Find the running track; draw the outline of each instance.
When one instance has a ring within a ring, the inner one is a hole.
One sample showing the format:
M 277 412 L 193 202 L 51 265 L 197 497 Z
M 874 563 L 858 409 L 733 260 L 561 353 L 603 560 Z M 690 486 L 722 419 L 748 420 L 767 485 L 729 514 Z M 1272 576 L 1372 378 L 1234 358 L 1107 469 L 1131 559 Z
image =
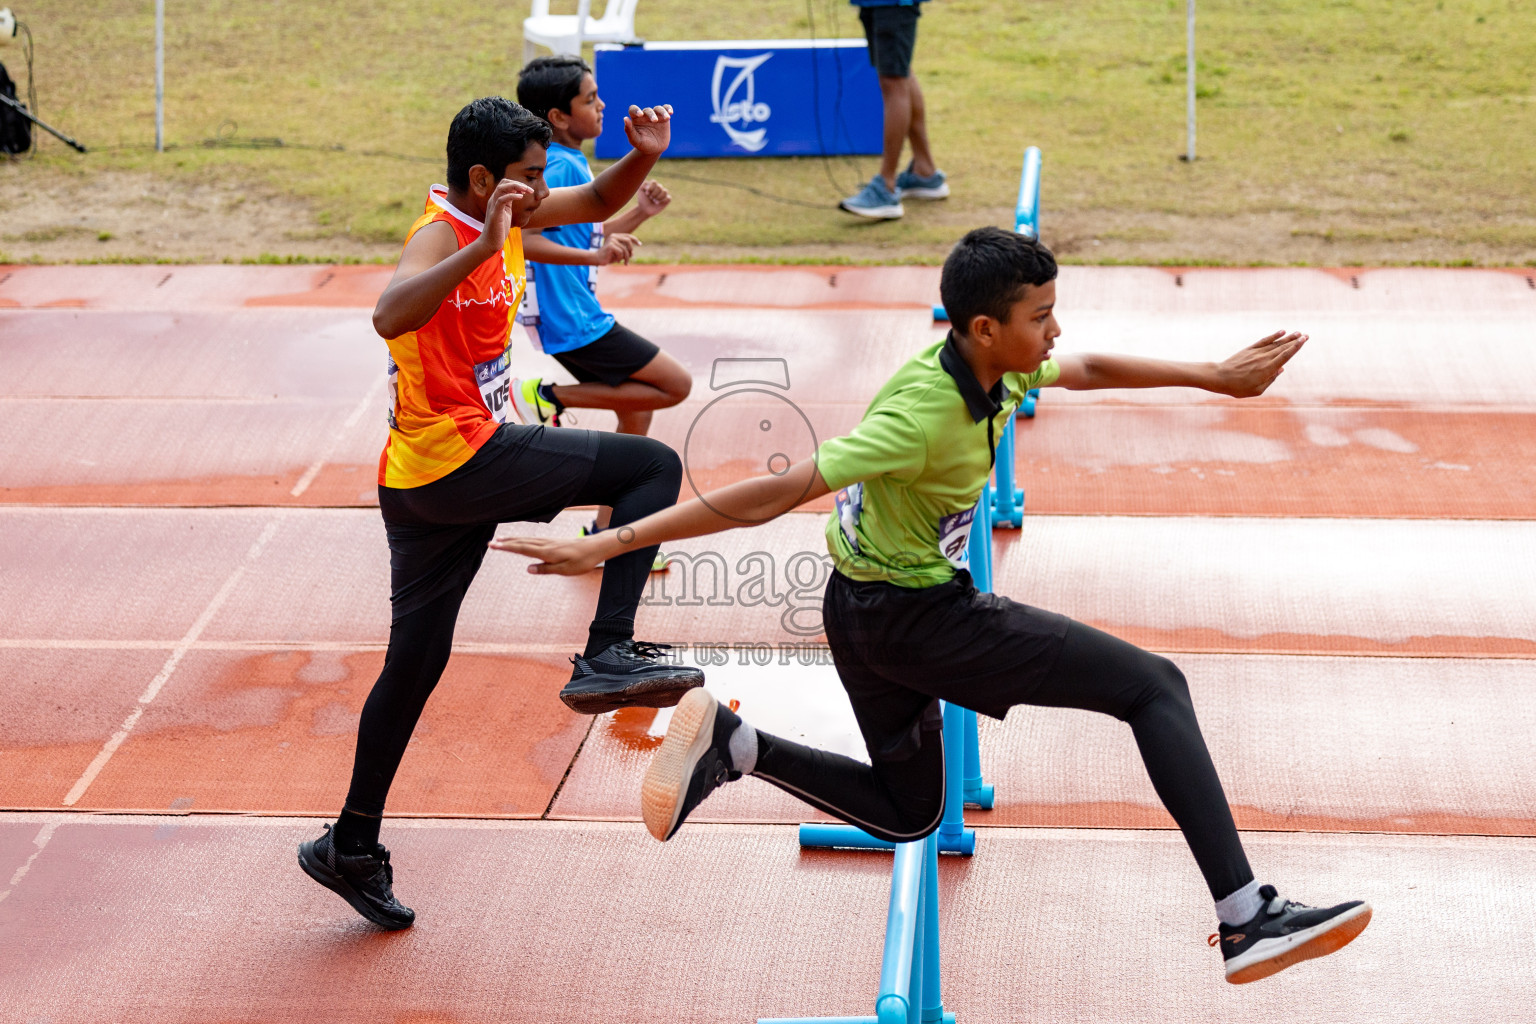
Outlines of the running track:
M 466 603 L 453 660 L 391 794 L 398 889 L 421 917 L 409 933 L 380 935 L 297 871 L 292 852 L 343 794 L 358 710 L 383 658 L 388 568 L 371 486 L 384 417 L 383 352 L 366 314 L 389 271 L 373 267 L 0 267 L 0 846 L 0 1022 L 753 1020 L 757 1015 L 870 1012 L 883 927 L 889 857 L 798 852 L 791 824 L 810 815 L 776 790 L 749 779 L 708 802 L 674 842 L 660 848 L 635 823 L 637 781 L 667 713 L 574 717 L 555 698 L 595 596 L 595 578 L 530 580 L 513 557 L 492 555 Z M 1310 903 L 1362 896 L 1377 907 L 1375 924 L 1345 953 L 1242 990 L 1220 981 L 1203 885 L 1118 723 L 1077 712 L 1022 710 L 982 728 L 983 763 L 999 807 L 968 815 L 982 831 L 977 858 L 942 862 L 946 1002 L 963 1020 L 1224 1021 L 1283 1009 L 1288 1021 L 1527 1020 L 1536 902 L 1536 522 L 1536 283 L 1527 272 L 1439 270 L 1185 270 L 1065 267 L 1060 285 L 1061 346 L 1213 358 L 1281 326 L 1310 331 L 1313 342 L 1264 399 L 1238 404 L 1199 393 L 1049 393 L 1017 444 L 1030 515 L 1016 534 L 998 533 L 997 588 L 1173 655 L 1185 669 L 1257 870 Z M 938 275 L 929 268 L 640 268 L 605 271 L 606 302 L 694 370 L 694 397 L 656 420 L 700 488 L 737 478 L 849 427 L 884 376 L 929 338 Z M 856 753 L 856 733 L 815 632 L 821 516 L 799 514 L 765 528 L 686 544 L 641 611 L 642 636 L 699 646 L 714 688 L 765 727 Z M 735 384 L 719 358 L 784 359 L 791 388 Z M 536 375 L 554 365 L 519 345 L 521 369 Z M 573 533 L 583 518 L 571 512 L 539 532 Z

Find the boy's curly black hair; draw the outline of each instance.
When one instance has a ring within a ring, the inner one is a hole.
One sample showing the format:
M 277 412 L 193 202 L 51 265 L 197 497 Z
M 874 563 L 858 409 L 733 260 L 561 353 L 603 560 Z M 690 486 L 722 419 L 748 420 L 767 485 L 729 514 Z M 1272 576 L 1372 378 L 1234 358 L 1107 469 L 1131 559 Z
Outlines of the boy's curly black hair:
M 547 147 L 553 133 L 548 123 L 522 107 L 500 96 L 478 98 L 467 105 L 454 117 L 449 130 L 447 144 L 447 182 L 450 187 L 463 191 L 469 187 L 469 170 L 477 164 L 484 166 L 499 180 L 507 166 L 520 160 L 530 143 Z
M 571 114 L 571 102 L 579 95 L 583 76 L 592 72 L 590 66 L 579 57 L 568 55 L 557 55 L 537 58 L 525 65 L 519 75 L 517 87 L 518 102 L 536 115 L 548 121 L 550 110 L 559 110 L 567 114 Z
M 984 227 L 970 231 L 956 244 L 943 265 L 940 288 L 941 299 L 953 327 L 963 334 L 975 316 L 988 315 L 1006 324 L 1011 307 L 1022 295 L 1025 287 L 1043 285 L 1057 277 L 1057 264 L 1051 251 L 1036 239 L 995 227 Z

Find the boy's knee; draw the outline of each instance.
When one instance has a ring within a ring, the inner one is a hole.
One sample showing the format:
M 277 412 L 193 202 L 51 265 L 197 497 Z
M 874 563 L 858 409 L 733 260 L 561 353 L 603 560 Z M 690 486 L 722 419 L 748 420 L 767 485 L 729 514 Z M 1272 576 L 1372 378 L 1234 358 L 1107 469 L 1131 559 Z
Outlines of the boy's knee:
M 1150 684 L 1158 695 L 1171 697 L 1187 703 L 1191 697 L 1186 678 L 1177 665 L 1167 658 L 1149 653 L 1145 657 L 1146 666 L 1145 671 Z

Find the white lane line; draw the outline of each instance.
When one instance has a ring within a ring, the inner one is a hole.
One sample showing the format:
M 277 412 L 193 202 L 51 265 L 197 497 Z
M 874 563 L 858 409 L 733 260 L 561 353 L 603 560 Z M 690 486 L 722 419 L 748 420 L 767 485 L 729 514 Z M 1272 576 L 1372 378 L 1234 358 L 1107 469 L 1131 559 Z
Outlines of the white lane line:
M 247 552 L 244 561 L 237 566 L 192 625 L 182 640 L 172 651 L 161 669 L 151 681 L 121 726 L 107 741 L 64 798 L 63 806 L 72 806 L 80 799 L 138 723 L 145 709 L 155 698 L 246 573 L 250 565 L 260 554 L 277 530 L 279 523 L 275 519 L 269 522 Z
M 333 455 L 347 433 L 358 423 L 372 401 L 376 392 L 387 380 L 387 374 L 381 374 L 370 385 L 357 405 L 342 426 L 333 437 L 319 458 L 302 475 L 290 492 L 290 496 L 296 498 L 301 496 L 311 485 L 325 464 Z
M 50 841 L 55 830 L 60 822 L 46 822 L 34 838 L 33 842 L 35 849 L 25 862 L 14 872 L 9 881 L 8 888 L 0 892 L 0 902 L 4 901 L 27 874 L 35 861 Z

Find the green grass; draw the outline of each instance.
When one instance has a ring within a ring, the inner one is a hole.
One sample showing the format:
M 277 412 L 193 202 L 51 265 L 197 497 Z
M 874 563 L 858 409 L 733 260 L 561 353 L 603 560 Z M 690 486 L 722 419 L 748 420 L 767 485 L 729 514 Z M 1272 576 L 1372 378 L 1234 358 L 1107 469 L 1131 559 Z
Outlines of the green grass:
M 980 223 L 1010 224 L 1021 150 L 1034 143 L 1045 151 L 1043 206 L 1046 238 L 1070 261 L 1210 263 L 1529 263 L 1536 256 L 1536 4 L 1507 0 L 1232 0 L 1200 6 L 1199 161 L 1184 164 L 1184 4 L 1171 0 L 935 0 L 920 23 L 916 68 L 927 94 L 931 134 L 956 194 L 944 204 L 913 204 L 900 224 L 858 224 L 831 206 L 875 170 L 875 159 L 676 161 L 657 171 L 678 197 L 671 210 L 645 229 L 647 259 L 938 261 L 959 233 Z M 430 0 L 336 0 L 324 6 L 281 0 L 168 4 L 167 154 L 153 153 L 152 5 L 145 0 L 20 0 L 17 12 L 36 34 L 40 114 L 94 148 L 83 158 L 49 140 L 36 157 L 0 167 L 0 183 L 34 191 L 79 184 L 99 169 L 226 187 L 258 200 L 301 200 L 287 236 L 367 258 L 396 246 L 440 168 L 446 123 L 466 99 L 493 91 L 513 95 L 521 48 L 522 3 L 469 5 Z M 814 13 L 817 35 L 858 35 L 855 9 L 837 0 L 766 0 L 745 4 L 642 0 L 637 29 L 650 39 L 805 37 Z M 813 209 L 686 177 L 723 181 L 818 207 Z M 11 47 L 0 56 L 19 79 L 19 52 Z

